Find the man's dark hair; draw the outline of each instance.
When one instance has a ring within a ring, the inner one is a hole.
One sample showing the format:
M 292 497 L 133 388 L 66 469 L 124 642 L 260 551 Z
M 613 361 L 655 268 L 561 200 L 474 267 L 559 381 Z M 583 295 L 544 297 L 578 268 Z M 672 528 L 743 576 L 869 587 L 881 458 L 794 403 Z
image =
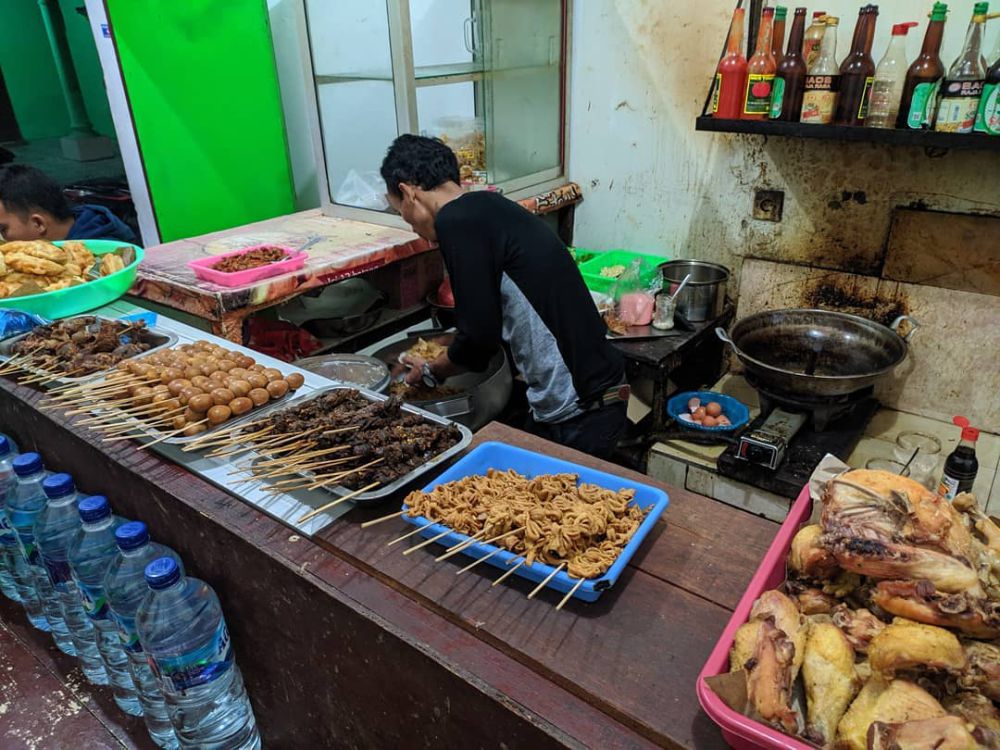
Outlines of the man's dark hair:
M 381 174 L 389 191 L 394 195 L 400 196 L 399 183 L 411 184 L 429 191 L 449 181 L 460 183 L 460 176 L 458 162 L 454 152 L 439 139 L 405 134 L 395 139 L 389 148 L 381 167 Z
M 8 212 L 19 214 L 23 217 L 34 211 L 41 210 L 60 220 L 70 219 L 73 215 L 71 208 L 58 183 L 38 169 L 24 165 L 10 165 L 0 170 L 0 199 Z

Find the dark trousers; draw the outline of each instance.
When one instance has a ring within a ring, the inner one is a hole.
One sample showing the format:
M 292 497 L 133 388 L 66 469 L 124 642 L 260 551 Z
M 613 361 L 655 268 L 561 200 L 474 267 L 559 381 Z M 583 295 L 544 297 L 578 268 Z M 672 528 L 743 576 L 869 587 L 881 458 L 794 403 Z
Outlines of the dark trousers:
M 535 421 L 529 417 L 529 431 L 539 436 L 599 458 L 608 458 L 615 448 L 625 429 L 627 420 L 625 402 L 620 402 L 587 412 L 567 421 L 553 424 Z

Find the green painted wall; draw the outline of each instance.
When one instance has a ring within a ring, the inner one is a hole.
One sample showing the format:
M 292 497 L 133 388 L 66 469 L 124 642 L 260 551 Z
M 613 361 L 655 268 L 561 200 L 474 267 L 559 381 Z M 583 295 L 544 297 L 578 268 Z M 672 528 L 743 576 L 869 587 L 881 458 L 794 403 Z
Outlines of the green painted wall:
M 118 52 L 162 241 L 200 234 L 294 211 L 291 174 L 265 0 L 107 0 L 108 15 Z
M 100 63 L 89 20 L 75 10 L 83 4 L 81 0 L 59 0 L 64 19 L 72 58 L 79 80 L 88 116 L 95 131 L 99 134 L 114 138 L 115 133 Z

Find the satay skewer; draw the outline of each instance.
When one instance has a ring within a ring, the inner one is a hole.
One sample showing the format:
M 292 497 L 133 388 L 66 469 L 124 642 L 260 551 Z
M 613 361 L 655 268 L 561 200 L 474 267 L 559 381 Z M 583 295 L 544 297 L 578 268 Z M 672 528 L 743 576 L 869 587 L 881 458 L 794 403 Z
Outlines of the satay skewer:
M 454 533 L 454 531 L 450 529 L 446 529 L 446 530 L 422 542 L 403 551 L 403 556 L 408 555 L 421 548 L 435 542 L 448 535 Z
M 569 601 L 580 587 L 587 579 L 580 578 L 577 582 L 556 606 L 556 610 L 561 610 L 564 605 Z
M 524 530 L 524 526 L 499 534 L 489 539 L 479 541 L 472 537 L 459 545 L 455 545 L 460 548 L 450 551 L 434 560 L 440 561 L 460 552 L 475 544 L 480 544 L 484 545 L 489 544 Z
M 416 528 L 388 542 L 386 546 L 390 547 L 397 543 L 413 536 L 423 531 L 426 527 L 424 526 L 417 526 Z
M 498 547 L 485 556 L 476 559 L 471 563 L 456 571 L 456 575 L 466 572 L 477 565 L 486 561 L 503 550 Z
M 490 585 L 494 587 L 510 576 L 519 568 L 526 563 L 526 558 L 521 558 L 519 562 L 512 568 L 504 573 Z M 508 566 L 513 560 L 508 561 Z
M 378 486 L 380 482 L 376 481 L 342 496 L 304 515 L 298 519 L 298 523 L 302 523 L 321 513 L 326 511 L 342 503 Z
M 361 523 L 361 528 L 366 528 L 394 518 L 398 518 L 405 514 L 408 511 L 400 510 L 400 511 L 384 516 Z
M 182 428 L 167 433 L 148 443 L 141 445 L 136 448 L 137 451 L 146 449 L 150 447 L 180 434 L 190 427 L 204 424 L 210 421 L 206 418 L 199 421 L 191 423 Z
M 562 562 L 528 594 L 527 598 L 531 599 L 549 583 L 566 565 L 566 562 Z

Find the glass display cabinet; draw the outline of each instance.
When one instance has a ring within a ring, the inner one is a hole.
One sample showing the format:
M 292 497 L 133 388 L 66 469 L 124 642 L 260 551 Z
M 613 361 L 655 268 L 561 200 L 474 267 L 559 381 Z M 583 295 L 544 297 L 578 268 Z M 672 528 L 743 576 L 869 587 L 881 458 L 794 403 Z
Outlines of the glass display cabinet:
M 399 134 L 410 133 L 439 136 L 456 151 L 464 184 L 479 187 L 492 185 L 516 199 L 563 183 L 568 0 L 305 0 L 304 61 L 316 153 L 321 156 L 320 189 L 324 213 L 393 225 L 402 221 L 379 205 L 380 192 L 370 189 L 389 143 Z

